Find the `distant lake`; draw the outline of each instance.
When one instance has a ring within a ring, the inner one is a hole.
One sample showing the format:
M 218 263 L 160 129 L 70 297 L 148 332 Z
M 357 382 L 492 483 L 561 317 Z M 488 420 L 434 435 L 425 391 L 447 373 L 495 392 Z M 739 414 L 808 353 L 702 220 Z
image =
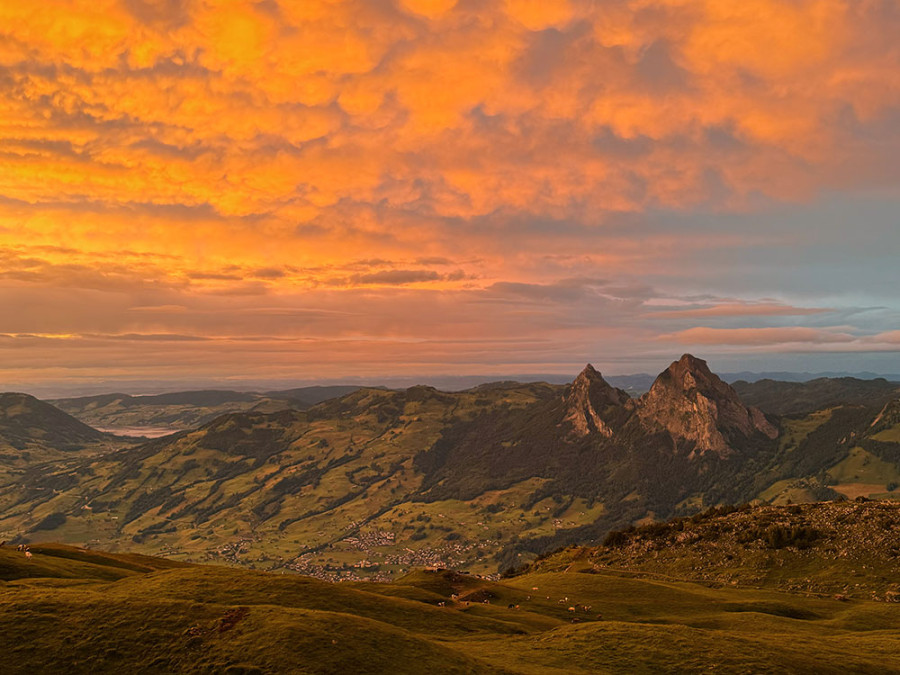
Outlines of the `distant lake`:
M 168 435 L 182 431 L 181 429 L 166 427 L 96 427 L 99 431 L 112 434 L 118 436 L 140 436 L 150 438 L 156 438 Z

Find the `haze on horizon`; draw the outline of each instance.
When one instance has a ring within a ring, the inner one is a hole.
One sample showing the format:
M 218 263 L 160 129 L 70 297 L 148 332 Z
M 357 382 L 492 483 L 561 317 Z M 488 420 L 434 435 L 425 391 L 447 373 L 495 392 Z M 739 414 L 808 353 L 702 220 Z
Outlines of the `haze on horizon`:
M 900 41 L 900 5 L 879 0 L 716 0 L 474 1 L 466 0 L 100 0 L 0 4 L 0 382 L 50 387 L 80 383 L 299 380 L 576 372 L 588 361 L 608 373 L 658 372 L 683 352 L 694 352 L 718 371 L 758 370 L 900 372 Z

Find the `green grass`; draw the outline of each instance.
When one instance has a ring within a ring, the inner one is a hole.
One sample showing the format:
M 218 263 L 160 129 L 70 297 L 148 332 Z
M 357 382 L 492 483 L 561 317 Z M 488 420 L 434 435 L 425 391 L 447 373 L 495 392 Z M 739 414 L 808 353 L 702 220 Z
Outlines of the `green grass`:
M 891 482 L 900 482 L 900 470 L 896 465 L 882 460 L 860 447 L 854 447 L 843 461 L 827 470 L 829 474 L 839 483 L 860 483 L 884 485 Z
M 813 432 L 831 419 L 833 411 L 832 409 L 825 409 L 810 414 L 801 418 L 784 418 L 782 421 L 782 435 L 779 440 L 780 450 L 786 450 L 796 448 Z
M 419 565 L 441 565 L 488 575 L 535 560 L 537 553 L 569 542 L 601 539 L 607 529 L 692 511 L 706 504 L 761 499 L 778 504 L 832 498 L 819 476 L 847 452 L 827 452 L 815 471 L 802 460 L 823 431 L 844 425 L 842 408 L 820 411 L 800 419 L 785 418 L 775 465 L 787 458 L 796 471 L 768 467 L 750 475 L 731 476 L 729 468 L 703 479 L 699 461 L 675 462 L 672 479 L 659 486 L 631 465 L 648 451 L 667 458 L 668 446 L 620 454 L 607 448 L 544 450 L 543 433 L 550 448 L 558 435 L 562 387 L 528 384 L 445 394 L 419 387 L 408 392 L 363 389 L 307 410 L 229 415 L 177 438 L 105 454 L 96 449 L 7 475 L 0 466 L 0 539 L 33 542 L 59 541 L 114 551 L 132 550 L 185 562 L 213 562 L 256 569 L 289 569 L 336 580 L 390 580 Z M 854 454 L 837 467 L 845 495 L 885 495 L 888 483 L 900 481 L 897 468 L 871 456 L 858 463 Z M 423 469 L 422 460 L 448 432 L 466 428 L 465 421 L 479 420 L 471 429 L 475 453 L 446 466 L 446 475 Z M 493 453 L 507 458 L 490 470 L 479 468 L 480 439 L 496 435 Z M 515 458 L 515 448 L 528 446 L 522 428 L 539 438 L 532 454 Z M 522 411 L 534 405 L 534 429 L 527 416 L 506 415 L 505 410 Z M 454 487 L 454 475 L 465 477 Z
M 499 583 L 448 571 L 416 571 L 391 584 L 331 584 L 306 577 L 204 566 L 171 566 L 171 562 L 50 547 L 26 562 L 22 553 L 0 549 L 8 580 L 0 584 L 0 672 L 118 673 L 123 672 L 296 673 L 641 673 L 672 672 L 775 673 L 900 672 L 900 614 L 896 604 L 859 601 L 845 602 L 761 589 L 716 588 L 680 581 L 640 578 L 609 570 L 585 574 L 585 556 L 569 554 L 568 572 L 534 572 Z M 125 569 L 122 565 L 145 567 L 144 572 Z
M 765 502 L 781 505 L 791 503 L 801 503 L 815 501 L 815 496 L 807 480 L 799 479 L 787 479 L 776 482 L 759 495 L 759 499 Z
M 878 441 L 885 442 L 900 443 L 900 425 L 896 425 L 890 428 L 885 429 L 873 435 L 871 438 Z

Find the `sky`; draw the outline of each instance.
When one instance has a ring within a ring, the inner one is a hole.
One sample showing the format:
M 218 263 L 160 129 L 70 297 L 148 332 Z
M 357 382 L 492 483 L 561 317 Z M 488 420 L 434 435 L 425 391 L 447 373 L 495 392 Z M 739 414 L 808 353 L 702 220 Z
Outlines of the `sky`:
M 900 4 L 894 0 L 222 0 L 46 0 L 0 3 L 0 384 L 40 389 L 121 382 L 304 381 L 476 374 L 575 373 L 588 361 L 606 373 L 655 372 L 689 351 L 719 370 L 900 371 Z

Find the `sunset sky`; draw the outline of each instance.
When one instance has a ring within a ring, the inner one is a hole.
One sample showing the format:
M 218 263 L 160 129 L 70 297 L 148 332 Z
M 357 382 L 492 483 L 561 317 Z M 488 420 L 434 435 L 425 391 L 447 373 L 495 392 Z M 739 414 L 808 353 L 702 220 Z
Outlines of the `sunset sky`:
M 688 350 L 720 370 L 819 370 L 900 372 L 900 3 L 893 0 L 97 0 L 0 2 L 0 384 L 48 391 L 59 385 L 146 381 L 181 386 L 210 381 L 327 380 L 472 374 L 575 373 L 589 360 L 605 373 L 656 372 Z

